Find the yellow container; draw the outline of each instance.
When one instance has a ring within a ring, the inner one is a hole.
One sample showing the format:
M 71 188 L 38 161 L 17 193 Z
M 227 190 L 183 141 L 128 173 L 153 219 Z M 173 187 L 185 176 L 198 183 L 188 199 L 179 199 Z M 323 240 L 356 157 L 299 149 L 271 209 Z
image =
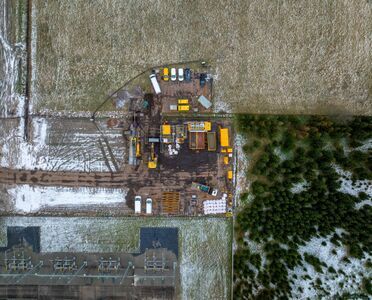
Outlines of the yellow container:
M 189 107 L 190 109 L 189 105 L 178 105 L 178 111 L 189 111 Z
M 162 125 L 162 134 L 165 135 L 170 135 L 171 133 L 171 126 L 169 125 Z
M 233 176 L 233 174 L 232 170 L 230 170 L 227 172 L 227 176 L 229 180 L 232 180 Z
M 189 100 L 187 99 L 179 99 L 178 102 L 179 105 L 185 104 L 189 104 Z
M 229 129 L 227 128 L 220 128 L 220 143 L 221 147 L 228 147 L 230 146 L 229 141 Z

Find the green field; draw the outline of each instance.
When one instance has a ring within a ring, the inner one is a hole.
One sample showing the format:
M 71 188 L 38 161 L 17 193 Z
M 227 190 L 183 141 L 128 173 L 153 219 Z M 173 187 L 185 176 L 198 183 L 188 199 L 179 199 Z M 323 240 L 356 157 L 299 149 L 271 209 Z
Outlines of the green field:
M 46 110 L 71 111 L 92 110 L 109 94 L 135 75 L 152 66 L 191 60 L 205 59 L 214 65 L 216 110 L 223 109 L 238 112 L 257 113 L 372 114 L 371 44 L 370 33 L 372 29 L 372 10 L 370 1 L 351 0 L 347 1 L 280 1 L 260 0 L 238 1 L 119 1 L 54 1 L 34 0 L 33 5 L 33 55 L 32 102 L 35 113 Z

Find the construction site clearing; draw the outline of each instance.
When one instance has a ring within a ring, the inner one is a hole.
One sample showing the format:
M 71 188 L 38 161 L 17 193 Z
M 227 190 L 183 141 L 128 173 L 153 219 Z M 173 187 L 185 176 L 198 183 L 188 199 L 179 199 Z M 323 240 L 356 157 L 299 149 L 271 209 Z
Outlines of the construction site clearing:
M 115 117 L 109 118 L 106 123 L 107 129 L 120 133 L 118 139 L 122 139 L 124 157 L 115 157 L 115 144 L 110 143 L 104 132 L 100 130 L 102 136 L 99 140 L 105 141 L 108 151 L 106 156 L 110 158 L 106 163 L 110 172 L 86 172 L 58 170 L 23 170 L 0 168 L 0 183 L 8 185 L 20 185 L 25 184 L 36 187 L 77 187 L 126 189 L 126 195 L 122 214 L 151 215 L 179 215 L 198 216 L 206 214 L 225 216 L 232 216 L 234 183 L 234 133 L 230 119 L 213 113 L 213 78 L 206 63 L 192 69 L 186 66 L 164 67 L 148 71 L 139 82 L 125 86 L 113 94 L 109 98 L 116 112 Z M 94 113 L 90 121 L 96 124 Z
M 233 207 L 233 172 L 234 160 L 233 137 L 234 133 L 229 119 L 216 117 L 213 113 L 212 95 L 213 79 L 206 66 L 203 62 L 199 70 L 192 70 L 186 66 L 166 67 L 155 69 L 145 75 L 151 83 L 151 93 L 141 93 L 141 87 L 136 86 L 117 93 L 113 97 L 113 103 L 118 108 L 128 109 L 133 116 L 128 128 L 123 130 L 127 142 L 128 166 L 124 167 L 126 173 L 136 174 L 136 179 L 125 185 L 130 189 L 127 196 L 127 205 L 135 209 L 135 213 L 147 215 L 191 215 L 214 214 L 231 216 Z M 109 120 L 113 124 L 124 124 L 124 122 Z

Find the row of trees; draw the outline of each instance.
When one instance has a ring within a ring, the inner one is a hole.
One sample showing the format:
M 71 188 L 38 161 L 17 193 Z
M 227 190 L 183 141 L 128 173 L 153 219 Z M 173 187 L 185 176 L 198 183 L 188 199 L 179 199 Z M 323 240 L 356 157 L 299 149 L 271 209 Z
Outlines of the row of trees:
M 248 202 L 237 216 L 236 235 L 238 239 L 238 250 L 235 255 L 235 295 L 237 299 L 242 298 L 247 289 L 262 286 L 266 288 L 258 294 L 267 296 L 285 297 L 291 292 L 287 270 L 301 264 L 302 259 L 298 252 L 298 246 L 304 243 L 314 236 L 325 236 L 334 232 L 335 228 L 344 228 L 346 233 L 341 236 L 335 235 L 332 239 L 333 243 L 342 243 L 348 247 L 350 255 L 359 258 L 372 250 L 371 240 L 369 234 L 372 228 L 372 214 L 371 207 L 366 205 L 356 211 L 355 204 L 369 197 L 361 192 L 358 197 L 339 192 L 341 176 L 335 171 L 335 164 L 351 172 L 353 180 L 362 179 L 371 179 L 371 153 L 353 149 L 372 137 L 372 118 L 358 117 L 343 123 L 337 122 L 326 117 L 268 116 L 258 116 L 238 115 L 237 120 L 238 130 L 247 137 L 248 143 L 243 149 L 247 155 L 255 159 L 254 164 L 250 167 L 248 177 L 252 181 L 249 202 L 244 194 L 242 201 Z M 263 267 L 251 253 L 247 254 L 247 246 L 242 237 L 247 234 L 255 242 L 263 245 L 266 260 Z M 312 256 L 306 255 L 305 260 L 311 262 L 319 270 L 322 263 Z M 295 185 L 301 186 L 297 193 L 292 190 Z

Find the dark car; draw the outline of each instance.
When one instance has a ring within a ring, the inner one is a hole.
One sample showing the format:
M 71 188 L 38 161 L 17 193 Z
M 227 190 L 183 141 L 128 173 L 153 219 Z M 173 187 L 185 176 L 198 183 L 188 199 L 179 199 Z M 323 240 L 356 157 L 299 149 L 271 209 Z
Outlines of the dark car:
M 200 76 L 200 87 L 204 87 L 206 83 L 207 74 L 205 73 L 201 73 Z
M 190 68 L 185 68 L 184 77 L 185 77 L 185 81 L 190 82 L 191 80 L 191 72 Z

